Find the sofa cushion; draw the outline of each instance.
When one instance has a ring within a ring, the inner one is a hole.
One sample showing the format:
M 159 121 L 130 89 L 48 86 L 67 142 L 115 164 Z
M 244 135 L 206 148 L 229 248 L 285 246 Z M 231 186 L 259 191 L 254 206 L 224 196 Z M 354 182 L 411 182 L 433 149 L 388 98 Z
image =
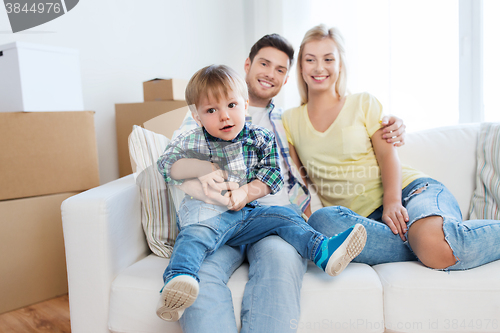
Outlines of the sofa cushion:
M 471 201 L 470 214 L 470 219 L 489 219 L 500 220 L 500 212 L 499 208 L 500 204 L 500 123 L 482 123 L 479 135 L 477 147 L 477 166 L 476 187 Z
M 140 190 L 141 206 L 141 220 L 148 244 L 152 252 L 159 256 L 168 258 L 171 254 L 177 233 L 176 218 L 176 212 L 173 200 L 163 178 L 157 168 L 156 162 L 167 146 L 169 139 L 164 136 L 134 125 L 133 130 L 129 137 L 129 151 L 134 172 L 134 177 Z
M 383 296 L 382 287 L 378 277 L 374 270 L 368 265 L 352 263 L 338 277 L 330 277 L 310 262 L 303 281 L 301 301 L 301 320 L 297 322 L 290 322 L 291 327 L 298 328 L 297 332 L 317 332 L 321 331 L 350 332 L 383 332 Z M 118 276 L 113 283 L 111 289 L 109 316 L 109 328 L 112 332 L 175 333 L 181 333 L 180 325 L 176 322 L 164 322 L 156 316 L 155 309 L 159 295 L 159 291 L 163 285 L 162 274 L 168 263 L 168 259 L 160 258 L 152 254 L 129 267 Z M 248 279 L 248 264 L 243 264 L 230 278 L 228 285 L 231 290 L 236 319 L 239 327 L 241 307 L 245 285 Z
M 467 271 L 451 271 L 447 272 L 429 269 L 417 262 L 390 263 L 373 266 L 379 276 L 384 290 L 384 302 L 385 324 L 388 332 L 449 332 L 453 331 L 468 332 L 498 332 L 500 328 L 500 260 Z

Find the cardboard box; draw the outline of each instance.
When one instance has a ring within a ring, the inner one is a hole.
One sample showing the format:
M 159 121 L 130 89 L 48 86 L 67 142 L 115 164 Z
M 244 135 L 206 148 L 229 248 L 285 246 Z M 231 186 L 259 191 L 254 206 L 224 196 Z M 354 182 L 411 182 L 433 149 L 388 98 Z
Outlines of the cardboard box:
M 186 102 L 182 101 L 159 101 L 157 102 L 151 102 L 124 104 L 115 104 L 115 109 L 117 141 L 119 164 L 119 173 L 120 177 L 133 173 L 128 147 L 128 138 L 132 130 L 133 125 L 138 125 L 157 133 L 162 134 L 171 139 L 173 132 L 179 128 L 188 110 Z
M 99 185 L 98 159 L 94 126 L 94 112 L 87 111 L 77 112 L 38 112 L 30 113 L 22 112 L 0 113 L 0 200 L 76 191 L 83 191 Z
M 79 56 L 78 50 L 21 42 L 14 42 L 0 46 L 0 112 L 26 111 L 84 111 Z
M 1 278 L 0 289 L 1 300 L 0 307 L 0 313 L 9 311 L 68 293 L 65 254 L 60 206 L 63 201 L 78 192 L 74 192 L 13 200 L 0 201 L 0 263 L 0 274 Z
M 144 97 L 144 101 L 168 101 L 177 100 L 181 101 L 185 100 L 185 90 L 189 80 L 179 79 L 161 79 L 158 78 L 144 82 L 143 83 Z

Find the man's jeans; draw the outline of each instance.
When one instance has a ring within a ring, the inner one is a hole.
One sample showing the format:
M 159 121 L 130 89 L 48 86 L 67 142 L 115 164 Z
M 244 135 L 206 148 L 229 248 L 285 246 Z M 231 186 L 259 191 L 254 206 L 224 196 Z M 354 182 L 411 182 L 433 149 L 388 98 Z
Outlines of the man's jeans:
M 410 220 L 407 224 L 408 228 L 417 220 L 430 216 L 443 216 L 443 229 L 446 240 L 450 246 L 457 261 L 445 270 L 461 270 L 476 267 L 500 259 L 500 221 L 492 220 L 473 220 L 463 221 L 458 203 L 449 190 L 442 183 L 430 178 L 421 178 L 414 181 L 402 190 L 402 204 L 407 209 Z M 418 260 L 412 251 L 409 243 L 401 241 L 399 235 L 394 235 L 388 226 L 381 221 L 383 205 L 365 218 L 344 207 L 338 206 L 324 207 L 312 214 L 308 222 L 314 228 L 329 237 L 341 232 L 350 226 L 357 223 L 363 224 L 367 231 L 367 241 L 363 251 L 352 261 L 372 265 L 391 262 Z M 422 193 L 415 193 L 419 188 L 423 188 Z
M 191 199 L 186 197 L 181 205 L 179 212 L 179 233 L 176 240 L 170 262 L 164 273 L 163 277 L 165 282 L 175 275 L 180 274 L 188 274 L 200 281 L 198 274 L 200 267 L 206 256 L 212 254 L 221 246 L 225 244 L 232 246 L 237 246 L 254 243 L 269 235 L 278 235 L 293 246 L 302 257 L 313 260 L 316 251 L 325 237 L 311 227 L 294 211 L 287 207 L 269 206 L 245 207 L 239 211 L 229 211 L 226 207 L 207 204 L 195 199 Z
M 184 333 L 218 333 L 222 332 L 237 333 L 237 326 L 234 314 L 232 295 L 226 284 L 233 273 L 243 262 L 246 254 L 249 264 L 249 273 L 241 307 L 241 333 L 253 332 L 257 333 L 266 332 L 285 333 L 296 332 L 291 327 L 292 320 L 299 320 L 300 310 L 300 292 L 303 277 L 307 267 L 307 261 L 301 257 L 293 247 L 278 236 L 268 236 L 250 245 L 238 247 L 223 246 L 211 255 L 207 256 L 199 271 L 200 285 L 200 292 L 197 299 L 193 305 L 186 309 L 180 320 L 181 327 Z M 300 216 L 300 211 L 296 205 L 287 206 L 296 211 Z

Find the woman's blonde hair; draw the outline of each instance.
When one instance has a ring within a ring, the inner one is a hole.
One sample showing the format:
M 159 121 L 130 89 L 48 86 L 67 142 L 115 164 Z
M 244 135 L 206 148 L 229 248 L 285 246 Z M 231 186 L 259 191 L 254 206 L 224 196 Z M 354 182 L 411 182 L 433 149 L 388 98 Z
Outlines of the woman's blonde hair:
M 308 87 L 302 76 L 302 60 L 304 47 L 308 42 L 320 40 L 327 38 L 333 40 L 337 47 L 339 53 L 340 69 L 339 76 L 335 86 L 336 93 L 341 97 L 345 96 L 347 87 L 347 79 L 345 55 L 345 47 L 344 40 L 339 30 L 334 27 L 328 28 L 325 24 L 321 24 L 314 27 L 307 31 L 300 46 L 297 62 L 298 86 L 301 99 L 301 104 L 306 104 L 308 101 Z

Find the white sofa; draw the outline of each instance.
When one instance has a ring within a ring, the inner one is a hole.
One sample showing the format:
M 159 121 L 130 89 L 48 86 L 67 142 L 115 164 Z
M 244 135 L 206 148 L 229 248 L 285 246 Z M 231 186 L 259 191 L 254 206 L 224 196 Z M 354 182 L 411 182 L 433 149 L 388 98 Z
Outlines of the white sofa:
M 300 321 L 290 323 L 291 328 L 298 328 L 298 332 L 500 332 L 500 260 L 468 271 L 443 272 L 429 269 L 416 262 L 393 263 L 374 266 L 351 263 L 339 277 L 328 277 L 311 263 L 303 280 Z M 68 273 L 72 333 L 102 333 L 115 332 L 174 333 L 181 332 L 180 324 L 161 321 L 155 314 L 158 292 L 162 285 L 162 273 L 168 261 L 151 254 L 141 227 L 139 193 L 132 174 L 67 199 L 62 206 L 62 212 Z M 399 149 L 402 162 L 413 166 L 442 181 L 455 194 L 466 219 L 472 193 L 475 187 L 476 149 L 479 124 L 472 124 L 408 133 L 405 146 Z M 239 318 L 243 292 L 247 278 L 248 267 L 244 264 L 233 275 L 228 284 L 232 291 L 235 314 Z M 315 200 L 316 209 L 319 201 Z

